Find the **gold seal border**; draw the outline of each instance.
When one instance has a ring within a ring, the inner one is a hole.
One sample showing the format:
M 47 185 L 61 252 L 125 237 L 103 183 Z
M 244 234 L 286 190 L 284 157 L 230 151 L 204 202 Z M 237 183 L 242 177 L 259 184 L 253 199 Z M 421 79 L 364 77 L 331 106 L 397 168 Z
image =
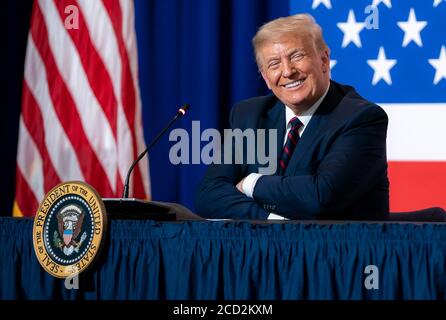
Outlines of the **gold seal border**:
M 38 208 L 34 219 L 33 232 L 33 240 L 34 250 L 38 261 L 45 271 L 51 275 L 58 278 L 62 278 L 72 277 L 81 273 L 88 269 L 96 259 L 102 248 L 107 234 L 107 217 L 104 204 L 101 198 L 95 189 L 87 183 L 80 181 L 68 181 L 60 184 L 51 189 L 45 196 Z M 59 264 L 53 260 L 47 251 L 44 243 L 45 221 L 47 216 L 53 207 L 57 204 L 59 199 L 68 195 L 75 195 L 79 196 L 86 201 L 93 214 L 92 218 L 94 226 L 94 232 L 91 244 L 82 258 L 75 263 L 65 266 Z

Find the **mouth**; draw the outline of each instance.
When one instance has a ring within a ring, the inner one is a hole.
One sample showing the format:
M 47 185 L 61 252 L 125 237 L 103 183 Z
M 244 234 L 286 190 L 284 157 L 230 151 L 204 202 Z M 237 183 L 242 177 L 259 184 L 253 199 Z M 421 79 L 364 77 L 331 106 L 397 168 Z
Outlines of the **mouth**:
M 282 85 L 283 87 L 288 89 L 292 89 L 302 86 L 303 82 L 304 84 L 305 79 L 299 79 L 301 80 L 296 80 L 292 82 L 288 83 L 284 85 Z

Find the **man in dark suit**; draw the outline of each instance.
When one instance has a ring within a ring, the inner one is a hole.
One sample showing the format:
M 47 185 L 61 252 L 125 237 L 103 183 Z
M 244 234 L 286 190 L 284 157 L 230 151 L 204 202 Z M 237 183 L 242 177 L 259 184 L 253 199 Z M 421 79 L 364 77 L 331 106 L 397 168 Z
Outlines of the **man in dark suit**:
M 271 21 L 260 28 L 253 40 L 254 48 L 259 69 L 272 95 L 245 100 L 234 106 L 231 112 L 231 127 L 242 129 L 277 129 L 277 171 L 271 175 L 258 174 L 260 164 L 214 164 L 210 166 L 196 194 L 196 208 L 201 216 L 209 218 L 264 219 L 273 218 L 302 219 L 354 219 L 377 220 L 386 218 L 389 210 L 389 199 L 386 152 L 386 135 L 388 119 L 385 113 L 379 106 L 364 99 L 352 87 L 342 85 L 330 80 L 329 50 L 322 36 L 322 30 L 310 15 L 301 14 Z

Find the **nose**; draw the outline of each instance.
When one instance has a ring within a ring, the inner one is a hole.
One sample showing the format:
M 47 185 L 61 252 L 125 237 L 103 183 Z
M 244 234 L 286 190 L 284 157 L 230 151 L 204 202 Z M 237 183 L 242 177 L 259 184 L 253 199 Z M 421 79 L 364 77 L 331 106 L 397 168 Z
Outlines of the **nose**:
M 283 64 L 283 69 L 282 73 L 283 77 L 288 78 L 294 74 L 295 74 L 297 70 L 296 69 L 290 61 L 285 61 Z

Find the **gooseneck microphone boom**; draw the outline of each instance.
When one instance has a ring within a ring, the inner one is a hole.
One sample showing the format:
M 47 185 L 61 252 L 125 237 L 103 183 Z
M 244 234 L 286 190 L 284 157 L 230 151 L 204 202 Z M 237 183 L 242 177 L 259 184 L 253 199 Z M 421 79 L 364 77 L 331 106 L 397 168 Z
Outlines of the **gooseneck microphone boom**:
M 190 104 L 185 104 L 178 110 L 176 114 L 173 118 L 152 141 L 148 146 L 137 158 L 132 164 L 127 174 L 125 182 L 123 194 L 123 198 L 128 198 L 129 192 L 129 183 L 131 174 L 135 166 L 158 141 L 162 136 L 174 123 L 178 118 L 184 116 L 189 108 L 190 108 Z

